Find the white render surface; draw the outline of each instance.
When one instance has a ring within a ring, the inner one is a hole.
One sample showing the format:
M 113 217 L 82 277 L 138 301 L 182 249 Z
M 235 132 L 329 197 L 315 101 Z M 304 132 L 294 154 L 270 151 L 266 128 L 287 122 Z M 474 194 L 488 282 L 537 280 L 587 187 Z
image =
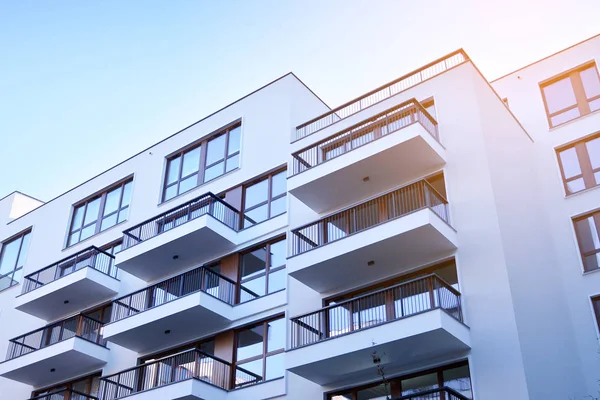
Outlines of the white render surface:
M 109 299 L 119 297 L 287 232 L 289 257 L 293 236 L 288 232 L 348 206 L 441 171 L 444 177 L 450 224 L 445 223 L 429 209 L 420 210 L 302 254 L 287 258 L 287 289 L 241 305 L 231 306 L 203 293 L 194 293 L 104 327 L 108 349 L 74 338 L 0 364 L 0 398 L 28 400 L 32 390 L 101 370 L 103 377 L 135 366 L 140 357 L 283 313 L 286 319 L 286 377 L 229 392 L 197 380 L 183 381 L 130 396 L 134 400 L 193 399 L 323 399 L 325 393 L 381 381 L 372 362 L 372 351 L 381 352 L 387 379 L 467 359 L 475 400 L 580 399 L 597 393 L 600 367 L 598 330 L 590 298 L 600 294 L 600 273 L 584 273 L 571 218 L 600 207 L 599 187 L 566 197 L 554 149 L 600 130 L 600 111 L 549 130 L 538 83 L 593 59 L 600 64 L 600 35 L 488 84 L 472 62 L 465 63 L 290 144 L 294 128 L 329 109 L 291 73 L 283 77 L 48 202 L 42 202 L 17 192 L 0 199 L 0 242 L 30 228 L 32 236 L 23 271 L 24 276 L 92 245 L 100 247 L 121 238 L 122 231 L 208 192 L 218 194 L 288 164 L 287 213 L 238 232 L 208 216 L 198 218 L 118 254 L 119 279 L 95 276 L 89 267 L 20 297 L 21 284 L 0 292 L 0 354 L 5 354 L 9 340 Z M 438 309 L 297 349 L 290 350 L 289 318 L 320 309 L 325 299 L 450 259 L 455 258 L 464 325 Z M 292 177 L 291 154 L 411 98 L 421 100 L 434 97 L 439 143 L 417 123 Z M 237 120 L 242 123 L 240 168 L 160 204 L 166 157 Z M 69 248 L 65 247 L 72 205 L 129 176 L 134 176 L 128 220 Z M 69 296 L 69 308 L 64 308 L 64 297 Z M 510 109 L 501 101 L 507 96 Z
M 119 281 L 91 267 L 85 267 L 36 289 L 16 297 L 15 304 L 16 309 L 47 321 L 52 321 L 98 304 L 115 296 L 119 291 Z

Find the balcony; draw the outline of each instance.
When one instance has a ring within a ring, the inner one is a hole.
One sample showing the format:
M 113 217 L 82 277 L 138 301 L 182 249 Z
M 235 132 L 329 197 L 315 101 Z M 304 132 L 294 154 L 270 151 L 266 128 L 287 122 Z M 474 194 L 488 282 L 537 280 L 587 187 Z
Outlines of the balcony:
M 114 258 L 115 257 L 93 246 L 24 277 L 22 294 L 15 299 L 15 308 L 22 311 L 47 321 L 56 320 L 62 316 L 74 313 L 110 298 L 118 293 L 119 283 L 117 279 L 117 269 L 114 265 Z
M 110 351 L 105 347 L 106 343 L 102 336 L 102 323 L 86 316 L 77 315 L 10 340 L 5 363 L 0 363 L 0 376 L 37 387 L 64 380 L 92 371 L 106 364 Z
M 423 82 L 428 80 L 470 60 L 466 53 L 461 49 L 422 67 L 391 82 L 361 96 L 298 126 L 292 139 L 292 143 L 313 134 L 344 119 L 356 114 Z
M 152 399 L 204 399 L 209 400 L 226 398 L 227 390 L 235 388 L 248 386 L 262 381 L 261 377 L 242 368 L 234 366 L 228 362 L 196 349 L 191 349 L 186 351 L 151 362 L 143 364 L 116 374 L 101 378 L 99 397 L 103 400 L 113 400 L 128 396 L 135 400 Z M 146 397 L 145 392 L 153 389 Z
M 426 180 L 421 180 L 346 209 L 291 231 L 292 254 L 287 263 L 288 272 L 291 276 L 320 293 L 346 289 L 394 275 L 411 268 L 438 260 L 453 253 L 457 247 L 456 231 L 450 227 L 447 202 Z
M 366 198 L 372 193 L 380 193 L 401 182 L 406 182 L 436 170 L 445 163 L 445 150 L 439 142 L 437 123 L 416 99 L 411 99 L 357 124 L 332 135 L 292 154 L 293 160 L 292 176 L 288 179 L 288 191 L 315 211 L 321 213 Z M 368 182 L 363 181 L 368 176 Z
M 30 398 L 29 400 L 98 400 L 98 398 L 94 396 L 70 389 L 63 389 L 61 390 L 53 391 L 50 393 Z
M 462 323 L 461 296 L 459 292 L 436 275 L 428 275 L 326 307 L 320 310 L 291 319 L 291 350 L 286 353 L 288 370 L 321 385 L 362 380 L 373 373 L 373 354 L 378 355 L 388 374 L 402 371 L 422 364 L 439 362 L 463 355 L 470 347 L 469 328 Z
M 393 398 L 392 400 L 471 400 L 464 396 L 455 390 L 451 388 L 447 387 L 443 387 L 438 389 L 433 389 L 407 395 L 400 397 Z
M 155 349 L 164 348 L 196 338 L 225 327 L 237 318 L 234 305 L 256 299 L 257 295 L 242 287 L 239 292 L 235 282 L 217 273 L 203 267 L 201 267 L 156 284 L 113 301 L 111 319 L 104 329 L 104 337 L 112 342 L 138 352 L 145 352 Z
M 233 247 L 236 242 L 236 235 L 240 225 L 240 212 L 210 192 L 124 231 L 123 250 L 117 254 L 117 263 L 120 268 L 146 281 L 151 281 L 178 270 L 181 266 L 197 264 Z

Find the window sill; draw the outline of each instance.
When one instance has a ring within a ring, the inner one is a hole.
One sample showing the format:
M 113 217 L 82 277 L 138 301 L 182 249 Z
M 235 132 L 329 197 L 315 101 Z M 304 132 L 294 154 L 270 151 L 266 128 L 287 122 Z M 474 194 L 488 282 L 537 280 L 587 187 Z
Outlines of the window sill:
M 567 199 L 573 198 L 574 197 L 597 189 L 600 188 L 600 184 L 593 187 L 587 188 L 582 190 L 575 193 L 569 194 L 565 194 L 564 198 Z
M 217 181 L 222 178 L 240 170 L 240 166 L 234 169 L 219 176 L 209 181 L 205 182 L 200 185 L 194 187 L 185 192 L 179 194 L 168 200 L 164 201 L 159 201 L 156 207 L 161 207 L 166 204 L 172 203 L 173 201 L 182 197 L 194 191 L 207 185 Z M 161 191 L 161 198 L 164 192 L 164 186 Z
M 21 286 L 21 282 L 20 282 L 16 284 L 11 286 L 4 289 L 2 289 L 1 288 L 0 293 L 3 293 L 14 288 L 19 287 Z
M 600 114 L 600 110 L 596 110 L 586 114 L 578 117 L 571 120 L 558 125 L 549 127 L 549 131 L 552 132 L 556 130 L 564 127 L 591 116 L 596 114 Z
M 597 269 L 586 271 L 584 270 L 582 273 L 583 277 L 584 276 L 592 274 L 599 272 L 600 272 L 600 268 L 597 268 Z
M 88 241 L 114 229 L 115 228 L 128 222 L 128 219 L 125 220 L 117 224 L 110 227 L 105 230 L 91 236 L 83 240 L 68 246 L 65 247 L 61 250 L 64 251 L 69 250 L 77 246 L 82 243 L 88 242 Z M 102 247 L 104 244 L 99 246 L 97 247 Z

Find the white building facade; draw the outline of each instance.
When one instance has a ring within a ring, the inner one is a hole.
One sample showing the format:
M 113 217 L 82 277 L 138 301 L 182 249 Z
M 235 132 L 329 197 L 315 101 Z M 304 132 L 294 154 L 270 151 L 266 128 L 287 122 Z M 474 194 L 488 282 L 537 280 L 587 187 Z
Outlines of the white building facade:
M 49 400 L 252 399 L 447 399 L 578 399 L 598 393 L 599 366 L 600 271 L 600 198 L 596 188 L 600 182 L 600 35 L 489 83 L 461 49 L 332 110 L 291 72 L 46 203 L 17 192 L 0 200 L 0 353 L 7 355 L 0 365 L 0 398 Z

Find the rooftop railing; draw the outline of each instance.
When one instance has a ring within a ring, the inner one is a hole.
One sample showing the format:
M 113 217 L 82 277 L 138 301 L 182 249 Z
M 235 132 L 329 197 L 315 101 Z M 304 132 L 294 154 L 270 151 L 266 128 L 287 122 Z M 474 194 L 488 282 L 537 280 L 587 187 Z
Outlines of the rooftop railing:
M 293 154 L 294 161 L 292 175 L 300 173 L 327 161 L 349 152 L 415 123 L 420 123 L 435 139 L 439 140 L 436 121 L 416 99 L 411 99 L 331 136 Z
M 28 275 L 24 277 L 23 282 L 22 294 L 24 294 L 41 287 L 79 270 L 87 267 L 92 268 L 112 277 L 116 279 L 117 273 L 117 268 L 114 264 L 114 256 L 94 246 L 92 246 L 73 255 L 59 261 L 49 266 Z
M 114 322 L 175 300 L 188 295 L 201 291 L 206 293 L 231 305 L 248 301 L 260 296 L 241 286 L 238 299 L 236 282 L 203 266 L 195 269 L 165 280 L 117 299 L 113 301 L 111 318 L 110 322 Z
M 327 339 L 361 330 L 388 322 L 401 319 L 427 311 L 437 309 L 443 309 L 462 323 L 461 296 L 459 292 L 436 275 L 433 274 L 412 280 L 325 307 L 317 311 L 291 318 L 291 347 L 296 348 L 316 343 Z
M 300 254 L 346 237 L 419 210 L 429 208 L 447 223 L 449 222 L 447 204 L 446 199 L 441 195 L 424 179 L 397 189 L 380 196 L 343 210 L 306 225 L 296 228 L 292 230 L 292 256 Z
M 234 368 L 230 363 L 196 349 L 192 349 L 183 352 L 137 366 L 100 379 L 99 397 L 103 400 L 113 400 L 130 395 L 174 383 L 190 379 L 197 379 L 221 388 L 227 390 L 240 386 L 250 385 L 262 381 L 262 377 L 239 367 Z
M 419 84 L 469 60 L 465 52 L 461 49 L 422 67 L 393 81 L 329 111 L 313 119 L 302 124 L 297 127 L 292 142 L 308 136 L 320 130 L 371 106 Z
M 102 346 L 106 346 L 106 342 L 102 336 L 102 330 L 103 324 L 99 321 L 84 315 L 77 315 L 28 333 L 10 340 L 7 352 L 6 361 L 35 351 L 49 346 L 75 337 L 79 337 Z
M 98 400 L 98 398 L 94 396 L 87 394 L 71 389 L 63 389 L 61 390 L 53 391 L 49 393 L 30 398 L 29 400 Z
M 176 227 L 207 214 L 212 216 L 235 231 L 239 230 L 240 222 L 240 212 L 212 193 L 207 193 L 150 219 L 124 231 L 122 250 L 126 249 L 166 232 Z
M 424 391 L 421 391 L 392 399 L 393 400 L 471 400 L 457 391 L 451 388 L 447 387 L 440 388 L 432 389 Z

